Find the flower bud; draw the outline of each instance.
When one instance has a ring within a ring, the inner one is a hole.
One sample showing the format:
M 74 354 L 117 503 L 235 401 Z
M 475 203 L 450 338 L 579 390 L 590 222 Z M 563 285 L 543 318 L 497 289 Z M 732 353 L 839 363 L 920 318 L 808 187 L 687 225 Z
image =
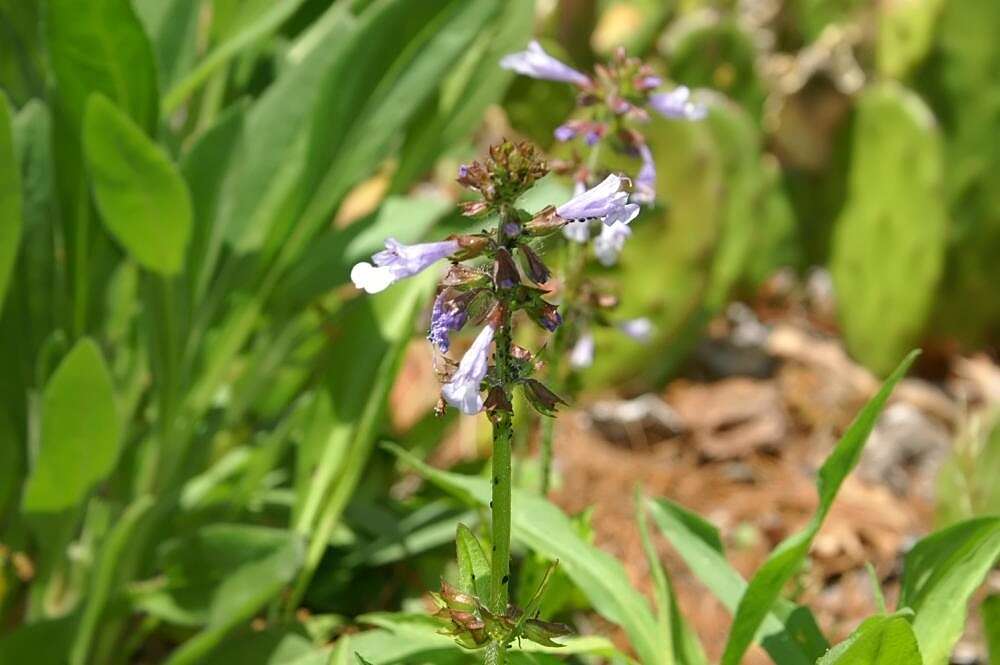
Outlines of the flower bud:
M 483 272 L 459 263 L 451 265 L 441 282 L 441 286 L 451 287 L 460 286 L 464 287 L 481 286 L 485 286 L 487 277 Z
M 493 420 L 498 413 L 512 413 L 513 409 L 512 405 L 505 391 L 500 386 L 494 386 L 489 391 L 486 399 L 484 403 L 484 407 L 488 415 Z
M 459 206 L 464 216 L 471 217 L 479 216 L 484 213 L 489 209 L 489 205 L 484 201 L 469 201 L 460 203 Z
M 550 332 L 554 332 L 558 326 L 563 322 L 556 306 L 539 298 L 527 307 L 526 311 L 531 319 L 537 324 Z
M 520 283 L 520 276 L 512 257 L 507 249 L 501 247 L 496 252 L 493 272 L 494 282 L 499 289 L 509 289 L 514 287 Z
M 531 641 L 544 646 L 556 647 L 565 646 L 552 640 L 552 638 L 567 635 L 571 633 L 571 629 L 564 624 L 553 622 L 544 621 L 537 619 L 530 619 L 524 623 L 522 636 Z
M 489 245 L 489 238 L 483 234 L 463 234 L 449 236 L 449 239 L 457 242 L 459 250 L 453 256 L 454 259 L 459 261 L 471 259 L 482 254 Z
M 524 391 L 525 397 L 534 409 L 541 414 L 551 417 L 555 415 L 558 404 L 568 405 L 565 401 L 539 381 L 530 378 L 523 381 Z
M 524 260 L 525 272 L 530 279 L 537 284 L 541 285 L 548 281 L 551 275 L 550 271 L 535 251 L 526 245 L 520 245 L 519 250 Z
M 542 236 L 552 232 L 560 228 L 565 225 L 567 221 L 559 216 L 556 212 L 554 206 L 548 206 L 538 213 L 529 221 L 524 225 L 524 229 L 527 234 L 533 236 Z

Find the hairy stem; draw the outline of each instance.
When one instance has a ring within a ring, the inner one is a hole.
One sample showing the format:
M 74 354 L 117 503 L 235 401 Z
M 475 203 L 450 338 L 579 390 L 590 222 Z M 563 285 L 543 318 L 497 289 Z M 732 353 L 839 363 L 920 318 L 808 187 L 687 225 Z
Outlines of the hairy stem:
M 491 525 L 492 550 L 491 565 L 491 585 L 489 603 L 490 610 L 496 614 L 505 614 L 508 602 L 508 590 L 510 570 L 511 491 L 512 482 L 511 464 L 513 433 L 513 414 L 511 409 L 497 409 L 492 418 L 493 431 Z M 499 302 L 504 304 L 500 323 L 495 335 L 494 361 L 497 381 L 510 403 L 513 373 L 511 349 L 512 339 L 512 311 L 505 291 L 495 286 Z M 489 665 L 503 665 L 506 661 L 506 644 L 494 641 L 487 648 L 485 661 Z M 504 224 L 513 213 L 505 209 L 500 217 L 496 233 L 497 245 L 506 246 L 508 242 L 503 230 Z

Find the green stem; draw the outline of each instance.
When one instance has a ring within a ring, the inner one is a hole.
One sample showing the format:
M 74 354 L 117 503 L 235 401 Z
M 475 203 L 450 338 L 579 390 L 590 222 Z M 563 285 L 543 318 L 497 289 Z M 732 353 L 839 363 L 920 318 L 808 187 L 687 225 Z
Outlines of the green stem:
M 505 614 L 509 597 L 511 510 L 511 457 L 513 434 L 513 412 L 501 408 L 496 411 L 492 419 L 493 433 L 491 522 L 492 549 L 491 568 L 490 610 L 499 615 Z M 500 323 L 495 335 L 495 349 L 494 358 L 497 382 L 506 395 L 508 403 L 511 397 L 512 363 L 511 347 L 512 341 L 512 314 L 510 304 L 505 302 Z M 506 661 L 506 644 L 495 641 L 487 646 L 486 661 L 489 665 L 503 665 Z M 497 243 L 502 246 L 507 244 L 503 229 L 504 222 L 513 212 L 505 211 L 500 217 L 497 230 Z M 508 300 L 505 292 L 497 289 L 498 299 L 502 302 Z

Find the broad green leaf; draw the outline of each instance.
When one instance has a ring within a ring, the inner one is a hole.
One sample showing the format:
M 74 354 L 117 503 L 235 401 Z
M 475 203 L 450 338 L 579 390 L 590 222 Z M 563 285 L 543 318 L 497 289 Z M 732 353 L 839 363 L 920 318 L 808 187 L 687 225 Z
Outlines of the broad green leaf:
M 463 591 L 477 596 L 482 599 L 489 598 L 491 572 L 489 559 L 480 542 L 467 526 L 459 523 L 455 539 L 460 577 L 460 583 L 459 588 Z
M 77 620 L 76 614 L 56 619 L 44 620 L 20 626 L 15 630 L 0 637 L 0 663 L 11 664 L 31 663 L 31 665 L 64 665 L 68 662 L 69 650 Z
M 837 645 L 817 661 L 817 665 L 922 665 L 921 653 L 909 621 L 911 615 L 907 613 L 899 613 L 891 615 L 875 616 L 866 620 L 843 642 Z
M 860 98 L 853 131 L 847 199 L 834 231 L 829 267 L 837 295 L 838 313 L 847 347 L 855 357 L 880 374 L 886 374 L 923 332 L 944 266 L 949 223 L 944 186 L 944 163 L 941 137 L 935 118 L 919 96 L 890 82 L 868 88 Z
M 2 308 L 8 284 L 15 262 L 19 246 L 23 223 L 20 167 L 14 147 L 13 123 L 10 105 L 4 93 L 0 89 L 0 308 Z
M 647 499 L 647 506 L 658 526 L 694 574 L 731 612 L 735 610 L 748 584 L 724 557 L 720 536 L 714 526 L 678 505 L 666 499 Z M 810 665 L 829 648 L 809 610 L 780 599 L 765 618 L 756 637 L 775 662 L 785 665 Z
M 45 5 L 45 26 L 48 55 L 60 97 L 74 129 L 80 129 L 89 97 L 96 92 L 111 100 L 145 132 L 152 132 L 159 116 L 155 63 L 150 44 L 128 0 L 49 0 Z
M 301 565 L 304 550 L 302 541 L 295 535 L 286 531 L 278 531 L 272 539 L 281 543 L 259 558 L 235 567 L 214 591 L 208 611 L 208 622 L 205 628 L 178 648 L 165 663 L 169 665 L 186 665 L 205 661 L 208 654 L 220 644 L 230 632 L 243 623 L 248 621 L 268 602 L 274 599 L 293 578 Z M 244 526 L 233 530 L 243 529 L 248 534 L 263 528 Z M 251 541 L 257 534 L 251 534 Z
M 103 614 L 118 584 L 122 582 L 118 573 L 125 549 L 129 546 L 140 521 L 153 506 L 153 498 L 147 495 L 139 498 L 126 509 L 110 531 L 102 548 L 90 582 L 70 656 L 70 664 L 75 665 L 85 665 L 89 660 L 90 651 Z
M 641 662 L 653 665 L 664 662 L 664 654 L 660 651 L 657 624 L 646 600 L 630 583 L 620 562 L 582 539 L 577 533 L 567 517 L 553 504 L 533 494 L 515 490 L 512 499 L 512 537 L 531 549 L 560 562 L 560 567 L 588 597 L 597 612 L 626 631 Z M 449 473 L 429 466 L 395 445 L 388 448 L 430 481 L 466 501 L 488 506 L 492 495 L 489 480 Z
M 126 116 L 103 97 L 93 96 L 87 106 L 83 140 L 85 157 L 92 180 L 97 207 L 107 229 L 142 267 L 164 275 L 174 275 L 182 269 L 192 224 L 191 199 L 185 182 L 167 156 L 153 143 Z
M 23 509 L 27 512 L 58 512 L 78 504 L 92 487 L 110 473 L 117 461 L 122 435 L 122 429 L 109 372 L 99 349 L 91 339 L 85 338 L 78 342 L 60 364 L 47 383 L 42 397 L 40 443 L 38 457 L 34 460 L 23 499 Z
M 772 551 L 765 563 L 757 570 L 740 600 L 722 659 L 722 665 L 738 665 L 762 623 L 778 598 L 784 584 L 798 571 L 805 560 L 814 537 L 818 532 L 844 480 L 858 462 L 865 443 L 893 389 L 909 368 L 918 353 L 912 351 L 887 379 L 877 394 L 866 404 L 837 444 L 818 472 L 817 483 L 819 506 L 810 521 L 803 530 L 788 537 Z
M 926 665 L 942 665 L 947 663 L 953 646 L 961 636 L 965 623 L 968 600 L 1000 557 L 1000 517 L 984 517 L 961 522 L 930 535 L 918 542 L 905 556 L 899 607 L 912 609 L 916 614 L 913 626 Z

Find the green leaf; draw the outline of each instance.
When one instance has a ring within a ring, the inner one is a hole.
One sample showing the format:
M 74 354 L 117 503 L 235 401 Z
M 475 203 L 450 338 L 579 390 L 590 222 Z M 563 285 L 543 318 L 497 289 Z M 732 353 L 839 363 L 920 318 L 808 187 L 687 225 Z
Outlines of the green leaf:
M 474 3 L 452 0 L 418 3 L 396 1 L 375 2 L 367 11 L 364 24 L 337 68 L 324 79 L 308 146 L 306 176 L 303 191 L 307 198 L 292 236 L 285 241 L 286 233 L 279 226 L 271 236 L 271 247 L 280 247 L 285 261 L 300 252 L 351 188 L 370 174 L 389 154 L 401 131 L 472 41 L 496 14 L 498 7 L 496 0 L 483 0 Z
M 23 223 L 20 166 L 14 148 L 13 124 L 10 105 L 4 92 L 0 89 L 0 308 L 2 308 L 8 284 L 15 262 L 19 246 Z
M 918 341 L 931 310 L 944 263 L 948 228 L 941 139 L 934 117 L 918 96 L 894 84 L 887 83 L 867 89 L 860 98 L 853 134 L 847 200 L 834 230 L 830 267 L 838 302 L 838 314 L 849 351 L 878 374 L 886 374 L 903 354 Z
M 666 499 L 647 499 L 647 506 L 658 526 L 694 574 L 731 612 L 735 610 L 747 587 L 745 580 L 725 559 L 719 534 L 715 527 L 682 507 Z M 829 646 L 816 626 L 815 620 L 807 608 L 780 599 L 765 618 L 756 637 L 775 662 L 785 665 L 811 665 Z
M 837 645 L 817 661 L 816 665 L 920 665 L 924 662 L 921 658 L 921 653 L 909 621 L 910 613 L 897 613 L 892 615 L 871 617 L 866 620 L 843 642 Z
M 878 40 L 876 49 L 877 65 L 880 73 L 887 78 L 902 79 L 917 64 L 923 59 L 931 48 L 940 13 L 944 4 L 944 0 L 912 0 L 907 2 L 889 3 L 879 6 L 880 15 L 878 21 Z
M 288 547 L 296 539 L 283 530 L 239 524 L 215 523 L 200 529 L 191 535 L 169 540 L 160 547 L 157 555 L 158 567 L 165 574 L 165 587 L 156 586 L 148 591 L 139 591 L 134 601 L 146 611 L 169 622 L 184 625 L 206 625 L 211 619 L 213 606 L 225 581 L 237 571 L 256 565 Z
M 1000 663 L 1000 594 L 995 593 L 988 596 L 982 603 L 981 610 L 984 632 L 986 636 L 988 656 L 989 663 Z
M 740 600 L 722 659 L 722 665 L 738 665 L 765 617 L 778 598 L 783 586 L 799 569 L 805 560 L 813 539 L 820 528 L 843 481 L 857 463 L 865 443 L 892 390 L 909 368 L 918 353 L 912 351 L 889 377 L 874 398 L 863 408 L 818 472 L 817 483 L 820 504 L 810 521 L 803 530 L 787 538 L 772 551 L 767 560 L 756 572 Z
M 155 64 L 151 46 L 128 0 L 49 0 L 45 5 L 45 25 L 48 56 L 62 103 L 69 116 L 72 127 L 77 129 L 81 126 L 88 98 L 98 92 L 111 100 L 147 133 L 153 131 L 159 115 Z
M 274 627 L 262 631 L 249 628 L 238 632 L 211 653 L 210 662 L 214 665 L 335 665 L 336 660 L 329 664 L 327 654 L 315 646 L 301 628 L 302 627 Z
M 415 179 L 432 166 L 439 153 L 470 134 L 482 120 L 483 113 L 488 106 L 499 101 L 515 74 L 496 65 L 501 57 L 522 47 L 531 31 L 534 14 L 534 0 L 507 0 L 503 5 L 500 15 L 491 27 L 467 49 L 467 53 L 457 62 L 453 73 L 441 82 L 439 91 L 415 117 L 400 153 L 400 163 L 393 179 L 393 191 L 402 191 Z
M 266 530 L 259 527 L 235 526 L 229 532 L 230 538 L 242 531 L 243 541 L 252 544 L 259 543 L 262 531 L 273 531 L 265 538 L 272 541 L 272 549 L 259 558 L 244 563 L 234 568 L 214 591 L 208 611 L 208 622 L 205 628 L 175 651 L 167 661 L 167 665 L 185 665 L 206 661 L 208 654 L 220 644 L 230 632 L 241 624 L 248 621 L 268 602 L 274 599 L 293 578 L 301 565 L 304 549 L 302 539 L 286 531 Z
M 331 370 L 325 374 L 325 384 L 315 404 L 314 420 L 301 445 L 296 473 L 297 498 L 293 519 L 296 532 L 311 537 L 304 567 L 293 594 L 293 601 L 299 599 L 321 559 L 330 537 L 359 481 L 380 430 L 388 394 L 397 374 L 405 347 L 410 338 L 417 311 L 430 297 L 436 277 L 432 270 L 374 297 L 360 297 L 345 305 L 343 317 L 337 321 L 338 343 L 332 346 L 326 358 Z
M 533 494 L 515 490 L 512 499 L 512 537 L 529 548 L 559 562 L 561 568 L 587 596 L 597 612 L 625 630 L 641 662 L 654 665 L 665 662 L 660 647 L 657 624 L 646 600 L 629 582 L 623 566 L 614 558 L 580 538 L 567 517 L 553 504 Z M 433 468 L 396 446 L 386 445 L 390 450 L 430 481 L 466 501 L 488 507 L 491 496 L 491 486 L 487 480 L 450 473 Z
M 918 542 L 905 556 L 899 607 L 912 609 L 916 614 L 913 625 L 926 665 L 941 665 L 947 663 L 954 644 L 961 636 L 965 622 L 968 600 L 1000 557 L 1000 517 L 983 517 L 962 522 L 932 534 Z
M 202 0 L 133 0 L 135 10 L 151 40 L 158 67 L 160 92 L 166 90 L 193 66 L 197 55 L 199 10 L 202 6 Z
M 460 576 L 460 589 L 466 593 L 475 595 L 482 599 L 489 599 L 490 579 L 490 562 L 484 549 L 474 534 L 463 524 L 459 524 L 456 531 L 456 539 L 457 559 Z
M 182 105 L 189 95 L 208 80 L 219 68 L 224 66 L 245 49 L 252 46 L 278 29 L 302 4 L 304 0 L 282 0 L 284 1 L 271 3 L 271 7 L 254 20 L 243 26 L 203 58 L 193 70 L 172 86 L 163 98 L 163 109 L 166 114 L 170 114 Z
M 106 539 L 91 577 L 78 628 L 73 643 L 70 659 L 71 665 L 85 665 L 89 660 L 88 656 L 103 614 L 117 586 L 123 580 L 116 580 L 125 549 L 129 544 L 141 520 L 152 507 L 154 502 L 152 497 L 147 495 L 139 498 L 126 509 L 114 526 Z
M 0 662 L 13 664 L 28 663 L 35 665 L 67 665 L 68 652 L 77 618 L 74 614 L 60 619 L 45 620 L 23 625 L 12 632 L 0 637 Z
M 658 630 L 662 641 L 661 649 L 667 657 L 665 663 L 681 663 L 681 665 L 708 665 L 707 658 L 697 637 L 680 613 L 671 581 L 661 562 L 650 537 L 643 497 L 637 486 L 634 496 L 636 511 L 636 519 L 644 552 L 654 581 L 654 596 L 657 613 Z
M 78 342 L 60 364 L 45 386 L 41 408 L 41 430 L 39 451 L 28 480 L 23 500 L 23 509 L 28 512 L 58 512 L 78 504 L 92 487 L 112 471 L 118 457 L 121 442 L 122 428 L 108 369 L 96 344 L 87 337 Z
M 142 267 L 164 275 L 177 274 L 183 266 L 192 223 L 191 199 L 186 184 L 176 168 L 162 151 L 145 136 L 126 116 L 103 97 L 93 96 L 87 106 L 83 139 L 86 161 L 92 180 L 98 209 L 107 229 Z

